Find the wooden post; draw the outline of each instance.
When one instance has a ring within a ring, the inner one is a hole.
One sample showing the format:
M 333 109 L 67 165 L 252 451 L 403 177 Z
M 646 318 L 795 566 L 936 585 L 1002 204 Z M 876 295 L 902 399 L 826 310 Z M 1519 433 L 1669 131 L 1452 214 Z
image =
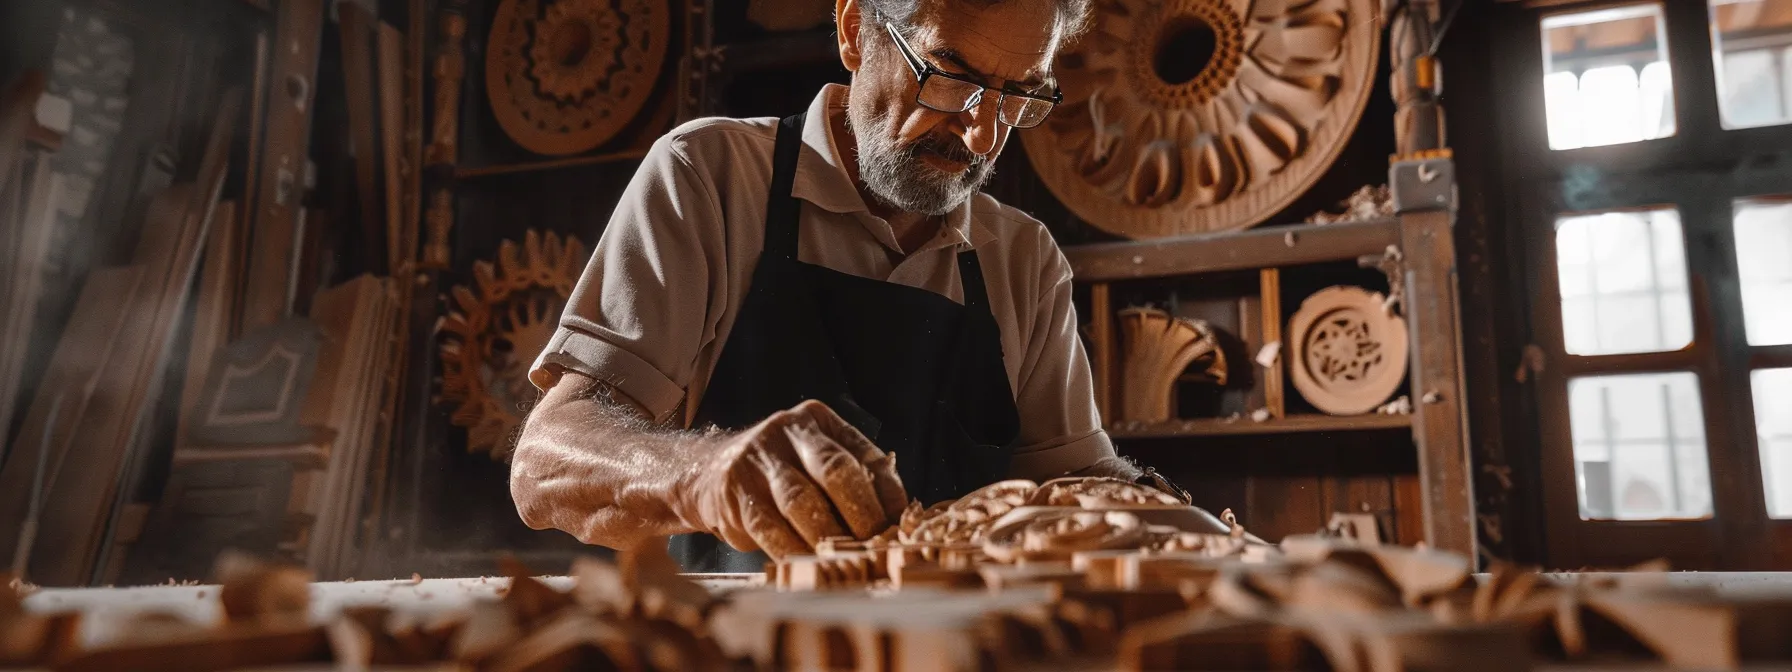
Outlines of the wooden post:
M 439 13 L 440 43 L 434 73 L 436 88 L 433 130 L 425 161 L 431 171 L 443 176 L 451 175 L 458 158 L 458 113 L 465 68 L 464 42 L 467 26 L 464 0 L 450 0 L 443 4 Z M 454 218 L 452 186 L 444 178 L 432 187 L 427 214 L 428 235 L 420 266 L 430 269 L 444 269 L 449 266 L 451 254 L 448 239 Z
M 1114 416 L 1112 387 L 1113 383 L 1112 364 L 1114 360 L 1113 313 L 1110 302 L 1110 285 L 1104 281 L 1091 285 L 1091 318 L 1092 322 L 1091 339 L 1093 347 L 1092 367 L 1094 379 L 1095 399 L 1101 422 L 1104 427 L 1111 425 Z
M 1425 540 L 1434 548 L 1476 558 L 1472 464 L 1467 431 L 1466 394 L 1462 379 L 1461 335 L 1458 281 L 1452 228 L 1456 203 L 1453 165 L 1446 159 L 1396 162 L 1389 175 L 1400 224 L 1404 304 L 1412 346 L 1409 376 L 1413 400 L 1412 432 L 1418 452 L 1420 486 L 1423 500 Z
M 1389 18 L 1389 33 L 1391 72 L 1390 91 L 1395 104 L 1396 158 L 1416 158 L 1446 146 L 1443 111 L 1438 99 L 1441 93 L 1441 73 L 1433 50 L 1435 35 L 1432 23 L 1438 19 L 1437 0 L 1408 0 L 1402 3 L 1394 3 L 1395 11 Z
M 1262 268 L 1260 272 L 1260 299 L 1262 344 L 1279 343 L 1283 338 L 1281 318 L 1279 268 Z M 1263 391 L 1264 407 L 1275 420 L 1285 418 L 1285 393 L 1283 387 L 1283 354 L 1279 354 L 1274 362 L 1263 370 L 1264 379 L 1261 387 Z M 1255 359 L 1258 352 L 1251 352 L 1246 355 Z M 1289 352 L 1284 343 L 1279 353 Z

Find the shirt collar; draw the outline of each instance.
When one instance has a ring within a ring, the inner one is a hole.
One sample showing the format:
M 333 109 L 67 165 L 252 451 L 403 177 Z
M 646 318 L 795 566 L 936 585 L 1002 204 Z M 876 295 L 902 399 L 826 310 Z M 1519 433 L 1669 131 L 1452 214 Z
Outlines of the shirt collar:
M 872 217 L 856 186 L 856 182 L 846 169 L 829 120 L 846 112 L 849 87 L 840 84 L 830 83 L 825 85 L 809 106 L 802 131 L 803 149 L 799 154 L 792 195 L 829 211 L 844 214 L 857 213 L 865 217 Z M 979 193 L 945 215 L 947 231 L 943 239 L 947 245 L 968 245 L 974 247 L 996 237 L 980 225 L 974 225 L 973 209 L 982 197 Z M 930 243 L 922 249 L 935 247 Z

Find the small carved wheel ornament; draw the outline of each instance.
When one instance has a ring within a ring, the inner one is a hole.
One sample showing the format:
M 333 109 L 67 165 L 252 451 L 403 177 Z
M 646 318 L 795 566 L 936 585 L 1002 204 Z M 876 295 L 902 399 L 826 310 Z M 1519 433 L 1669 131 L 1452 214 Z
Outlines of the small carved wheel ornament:
M 1057 59 L 1065 99 L 1043 126 L 1022 134 L 1031 164 L 1054 193 L 1081 218 L 1109 232 L 1135 239 L 1245 229 L 1281 210 L 1319 178 L 1346 143 L 1372 89 L 1380 40 L 1377 0 L 1098 0 L 1092 30 Z
M 447 315 L 437 323 L 443 372 L 442 400 L 454 406 L 451 422 L 468 430 L 468 451 L 490 453 L 495 460 L 506 460 L 512 448 L 511 435 L 522 420 L 522 405 L 536 397 L 527 372 L 557 329 L 558 318 L 584 266 L 587 252 L 582 242 L 570 236 L 563 240 L 553 232 L 543 235 L 528 230 L 521 248 L 513 241 L 503 241 L 496 264 L 483 260 L 473 263 L 474 288 L 458 285 L 452 288 L 452 304 Z
M 1354 415 L 1369 412 L 1387 400 L 1403 382 L 1408 364 L 1408 333 L 1405 321 L 1385 308 L 1384 296 L 1357 287 L 1340 286 L 1324 289 L 1307 298 L 1291 319 L 1287 330 L 1293 383 L 1302 395 L 1319 410 L 1336 415 Z
M 667 3 L 650 0 L 504 0 L 497 10 L 488 44 L 485 86 L 497 120 L 510 137 L 529 151 L 549 155 L 571 154 L 591 149 L 611 139 L 642 110 L 657 81 L 668 50 L 669 14 Z

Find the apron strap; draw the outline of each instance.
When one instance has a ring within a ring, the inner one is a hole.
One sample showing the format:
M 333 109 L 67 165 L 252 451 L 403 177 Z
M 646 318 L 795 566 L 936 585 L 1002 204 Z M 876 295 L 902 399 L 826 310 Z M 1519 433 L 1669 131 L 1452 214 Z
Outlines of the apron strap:
M 971 249 L 958 253 L 959 274 L 966 308 L 976 313 L 987 314 L 993 318 L 979 259 L 975 250 Z
M 765 254 L 791 261 L 797 260 L 799 232 L 799 202 L 792 194 L 799 153 L 802 145 L 802 131 L 807 112 L 783 118 L 777 129 L 773 162 L 772 180 L 768 197 L 764 249 Z

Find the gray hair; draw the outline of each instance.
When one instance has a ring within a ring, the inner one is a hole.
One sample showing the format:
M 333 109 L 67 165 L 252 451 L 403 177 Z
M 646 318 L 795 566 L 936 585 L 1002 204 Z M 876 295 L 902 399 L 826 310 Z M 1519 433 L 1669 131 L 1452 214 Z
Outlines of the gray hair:
M 1002 3 L 1007 0 L 862 0 L 862 14 L 869 20 L 865 23 L 875 26 L 882 21 L 891 21 L 906 37 L 910 32 L 911 22 L 922 9 L 925 2 L 963 2 L 979 7 L 987 7 Z M 1052 0 L 1054 8 L 1054 24 L 1060 45 L 1069 44 L 1088 27 L 1093 0 Z

